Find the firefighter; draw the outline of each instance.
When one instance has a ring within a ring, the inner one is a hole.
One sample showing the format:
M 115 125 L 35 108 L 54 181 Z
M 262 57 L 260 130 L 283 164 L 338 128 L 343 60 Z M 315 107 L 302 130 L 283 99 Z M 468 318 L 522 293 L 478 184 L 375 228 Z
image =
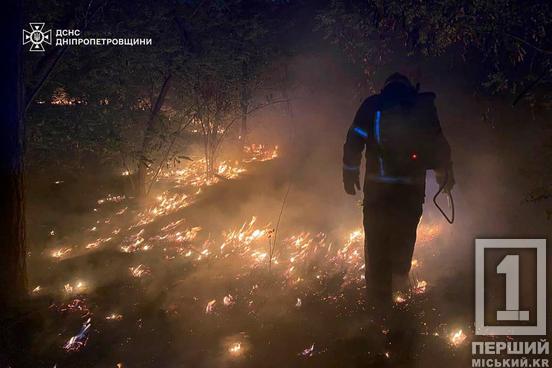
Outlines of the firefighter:
M 422 214 L 422 205 L 424 201 L 426 171 L 431 168 L 435 171 L 437 183 L 447 193 L 454 185 L 450 147 L 442 132 L 434 101 L 436 96 L 432 92 L 418 93 L 419 86 L 414 87 L 406 76 L 396 73 L 388 77 L 381 92 L 366 99 L 360 107 L 347 134 L 343 156 L 343 180 L 345 192 L 353 196 L 360 187 L 360 169 L 362 153 L 365 149 L 365 176 L 364 180 L 363 221 L 365 233 L 365 272 L 369 301 L 383 310 L 390 308 L 394 291 L 407 291 L 409 284 L 409 274 L 416 237 L 417 227 Z

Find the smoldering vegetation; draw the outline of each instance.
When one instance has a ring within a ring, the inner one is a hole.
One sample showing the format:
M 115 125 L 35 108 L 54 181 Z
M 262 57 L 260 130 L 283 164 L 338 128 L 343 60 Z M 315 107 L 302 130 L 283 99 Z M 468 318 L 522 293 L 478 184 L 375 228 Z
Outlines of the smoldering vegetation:
M 91 172 L 102 181 L 59 178 L 52 182 L 29 182 L 29 259 L 31 292 L 40 312 L 37 316 L 32 353 L 38 366 L 77 367 L 311 367 L 361 366 L 375 363 L 379 345 L 389 331 L 375 322 L 365 300 L 360 196 L 352 198 L 343 193 L 341 181 L 341 149 L 345 134 L 361 99 L 353 93 L 354 86 L 333 54 L 319 53 L 295 58 L 290 71 L 297 85 L 288 105 L 268 108 L 253 117 L 250 150 L 242 155 L 222 154 L 214 180 L 204 178 L 200 147 L 187 147 L 185 154 L 192 158 L 162 169 L 146 203 L 125 195 L 126 172 Z M 432 361 L 452 367 L 466 367 L 470 358 L 469 342 L 473 337 L 473 258 L 475 237 L 546 237 L 551 235 L 544 208 L 525 200 L 534 180 L 527 170 L 542 139 L 540 124 L 501 100 L 489 100 L 469 94 L 459 75 L 443 79 L 444 72 L 431 67 L 421 75 L 422 89 L 435 91 L 443 128 L 452 146 L 457 184 L 453 193 L 458 217 L 453 226 L 445 223 L 430 201 L 437 189 L 430 172 L 423 218 L 420 225 L 411 278 L 413 293 L 396 297 L 395 308 L 415 333 L 410 345 L 388 347 L 391 355 L 410 346 L 413 353 L 407 366 L 421 367 Z M 443 207 L 448 210 L 445 198 L 439 198 Z

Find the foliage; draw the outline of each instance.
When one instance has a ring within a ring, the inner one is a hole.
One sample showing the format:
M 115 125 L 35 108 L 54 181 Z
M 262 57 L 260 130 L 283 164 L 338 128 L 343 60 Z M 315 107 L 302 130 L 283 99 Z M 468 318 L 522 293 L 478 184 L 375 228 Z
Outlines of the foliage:
M 430 1 L 422 0 L 360 1 L 352 0 L 333 0 L 330 6 L 319 14 L 319 25 L 328 39 L 336 43 L 369 77 L 380 66 L 396 56 L 418 55 L 435 57 L 451 54 L 459 59 L 475 61 L 485 70 L 479 81 L 493 93 L 507 92 L 516 94 L 544 73 L 548 77 L 540 83 L 550 82 L 552 47 L 550 36 L 552 29 L 552 4 L 547 1 L 495 0 L 459 1 L 451 0 Z
M 40 3 L 40 7 L 56 7 L 56 11 L 49 11 L 49 22 L 56 28 L 72 28 L 64 24 L 80 24 L 86 19 L 85 37 L 152 37 L 153 45 L 146 47 L 69 47 L 36 98 L 27 117 L 30 163 L 41 165 L 42 152 L 48 152 L 59 164 L 70 151 L 72 159 L 65 162 L 77 168 L 84 167 L 80 158 L 85 151 L 102 161 L 118 166 L 121 160 L 131 168 L 142 158 L 151 164 L 159 151 L 172 144 L 176 136 L 183 134 L 182 128 L 192 119 L 201 125 L 213 159 L 220 144 L 238 113 L 243 95 L 239 92 L 247 85 L 247 98 L 251 99 L 256 88 L 262 84 L 264 72 L 276 56 L 280 47 L 273 37 L 279 33 L 268 29 L 276 26 L 274 14 L 283 4 L 264 0 L 227 2 L 221 1 L 104 1 L 99 15 L 91 19 L 85 17 L 86 9 L 101 0 L 69 2 L 51 0 Z M 29 86 L 37 81 L 33 73 L 44 59 L 29 58 L 26 65 L 26 79 Z M 159 113 L 152 112 L 162 86 L 170 78 L 170 87 Z M 69 98 L 79 102 L 60 106 L 50 104 L 57 91 L 61 91 Z

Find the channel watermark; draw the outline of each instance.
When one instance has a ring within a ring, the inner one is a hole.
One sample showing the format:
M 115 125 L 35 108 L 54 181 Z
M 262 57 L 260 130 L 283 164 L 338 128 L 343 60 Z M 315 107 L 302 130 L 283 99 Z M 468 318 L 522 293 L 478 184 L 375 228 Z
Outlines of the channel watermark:
M 472 341 L 472 367 L 549 367 L 550 350 L 548 341 L 537 336 L 546 336 L 546 239 L 476 239 L 475 258 L 475 334 L 481 336 L 492 336 L 494 341 Z M 521 339 L 517 336 L 526 336 Z M 504 336 L 504 341 L 499 337 Z
M 82 31 L 78 29 L 54 29 L 56 30 L 46 29 L 45 23 L 35 22 L 29 24 L 29 29 L 23 29 L 23 45 L 30 44 L 29 52 L 45 52 L 45 45 L 64 46 L 151 46 L 153 42 L 151 38 L 119 37 L 87 37 L 83 36 Z

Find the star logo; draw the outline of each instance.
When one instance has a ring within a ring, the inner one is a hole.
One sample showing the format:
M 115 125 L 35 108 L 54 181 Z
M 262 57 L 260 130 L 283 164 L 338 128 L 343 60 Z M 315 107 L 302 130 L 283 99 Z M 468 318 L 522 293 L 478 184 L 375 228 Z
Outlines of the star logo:
M 51 45 L 52 41 L 52 30 L 43 31 L 45 23 L 29 23 L 30 27 L 30 31 L 27 30 L 23 30 L 23 45 L 31 43 L 29 51 L 34 52 L 41 52 L 45 51 L 43 44 L 44 43 Z

